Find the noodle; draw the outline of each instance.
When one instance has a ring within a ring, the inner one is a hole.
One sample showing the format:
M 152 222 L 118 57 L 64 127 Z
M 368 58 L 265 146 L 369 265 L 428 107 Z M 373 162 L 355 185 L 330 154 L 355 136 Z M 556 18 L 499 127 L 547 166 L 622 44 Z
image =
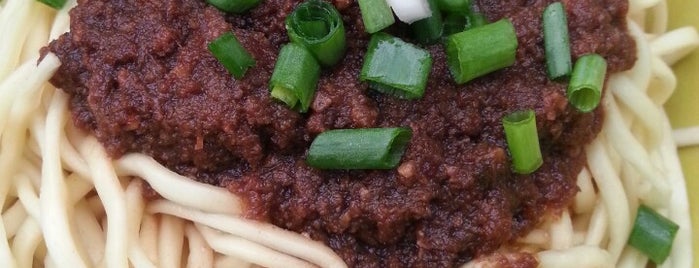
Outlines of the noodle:
M 216 251 L 223 254 L 237 257 L 244 261 L 259 265 L 263 267 L 314 267 L 309 263 L 280 253 L 263 246 L 261 246 L 239 237 L 217 233 L 213 230 L 207 227 L 201 226 L 197 228 L 204 237 L 207 243 Z
M 676 142 L 678 147 L 693 146 L 699 145 L 699 127 L 691 127 L 689 128 L 678 129 L 673 131 L 673 138 Z
M 143 213 L 145 206 L 145 204 L 141 194 L 141 188 L 142 186 L 140 181 L 137 180 L 130 183 L 126 191 L 126 198 L 128 215 L 129 219 L 127 224 L 128 232 L 127 236 L 129 241 L 129 258 L 134 265 L 140 267 L 155 267 L 140 244 L 139 241 L 139 230 L 143 217 Z
M 189 247 L 189 254 L 187 260 L 187 268 L 203 267 L 213 267 L 214 258 L 213 251 L 204 238 L 198 231 L 194 226 L 188 225 L 185 229 L 186 236 Z M 240 267 L 239 265 L 234 267 Z
M 34 257 L 33 253 L 42 241 L 42 233 L 39 225 L 32 219 L 27 219 L 22 225 L 15 238 L 12 247 L 12 252 L 16 260 L 17 267 L 31 267 L 32 260 Z
M 651 48 L 655 53 L 661 57 L 666 64 L 671 65 L 680 59 L 692 52 L 693 48 L 699 45 L 699 35 L 694 28 L 688 27 L 677 29 L 666 33 L 658 37 L 651 42 Z M 690 42 L 682 43 L 678 43 L 677 39 L 687 38 Z
M 613 267 L 610 256 L 608 252 L 598 247 L 588 246 L 579 246 L 577 247 L 569 248 L 561 250 L 551 250 L 545 251 L 539 254 L 540 265 L 544 267 L 563 267 L 570 266 L 571 263 L 575 263 L 576 266 L 583 267 Z
M 158 239 L 157 238 L 158 229 L 156 216 L 152 214 L 143 214 L 143 221 L 141 224 L 140 241 L 147 256 L 149 260 L 153 262 L 157 261 L 157 247 L 158 249 L 157 243 Z
M 163 215 L 161 218 L 161 225 L 159 237 L 159 267 L 181 267 L 181 258 L 174 258 L 171 256 L 181 256 L 184 238 L 184 222 L 179 218 L 167 215 Z
M 67 30 L 69 23 L 68 10 L 77 3 L 70 1 L 64 10 L 54 11 L 35 1 L 2 0 L 0 7 L 0 92 L 0 267 L 94 267 L 247 267 L 251 265 L 274 267 L 347 267 L 330 248 L 303 235 L 241 217 L 241 200 L 225 189 L 197 182 L 167 169 L 148 156 L 132 153 L 115 160 L 109 159 L 100 143 L 69 123 L 68 96 L 46 82 L 61 64 L 54 54 L 47 54 L 37 66 L 38 49 Z M 636 209 L 642 202 L 680 225 L 670 258 L 659 267 L 690 267 L 692 262 L 691 229 L 685 186 L 675 147 L 699 145 L 699 126 L 672 131 L 662 107 L 674 90 L 677 81 L 669 66 L 699 46 L 699 34 L 690 26 L 667 32 L 667 3 L 663 0 L 630 0 L 628 27 L 637 44 L 637 63 L 631 70 L 610 76 L 603 101 L 607 117 L 598 138 L 585 148 L 588 162 L 577 178 L 578 193 L 572 205 L 517 241 L 515 246 L 526 252 L 534 252 L 542 267 L 563 267 L 572 264 L 583 267 L 644 267 L 649 259 L 626 244 Z M 141 193 L 143 183 L 148 183 L 163 199 L 146 203 Z M 488 258 L 472 260 L 465 267 L 488 265 Z
M 125 195 L 115 171 L 112 163 L 109 159 L 101 145 L 94 139 L 88 139 L 82 145 L 80 149 L 86 160 L 91 170 L 96 190 L 100 198 L 107 214 L 106 220 L 108 224 L 105 254 L 107 259 L 106 263 L 108 267 L 127 267 L 127 243 L 125 234 L 128 233 L 127 228 L 127 221 Z
M 211 214 L 183 207 L 167 201 L 158 200 L 153 202 L 149 205 L 150 211 L 156 213 L 160 213 L 172 215 L 206 225 L 219 230 L 224 231 L 263 245 L 312 262 L 322 267 L 339 267 L 342 262 L 331 250 L 318 242 L 314 241 L 310 241 L 305 237 L 290 231 L 287 231 L 270 224 L 257 222 L 238 217 L 233 217 L 221 214 Z
M 205 184 L 198 183 L 188 178 L 179 175 L 158 164 L 153 158 L 140 154 L 129 154 L 116 161 L 118 170 L 121 173 L 144 178 L 158 193 L 167 199 L 179 204 L 199 209 L 205 211 L 222 213 L 239 214 L 241 209 L 239 199 L 224 189 Z
M 616 260 L 625 246 L 630 232 L 631 222 L 630 212 L 627 205 L 628 200 L 620 180 L 610 162 L 607 152 L 602 142 L 600 137 L 594 141 L 586 148 L 589 167 L 597 185 L 600 193 L 601 202 L 605 207 L 608 215 L 615 215 L 612 217 L 607 217 L 607 222 L 609 222 L 609 244 L 607 248 L 611 255 L 613 260 Z

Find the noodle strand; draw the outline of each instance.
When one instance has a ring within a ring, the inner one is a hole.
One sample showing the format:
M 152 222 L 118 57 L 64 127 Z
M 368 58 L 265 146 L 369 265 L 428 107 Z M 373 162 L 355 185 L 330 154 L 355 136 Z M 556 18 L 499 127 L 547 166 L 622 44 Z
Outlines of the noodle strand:
M 608 248 L 610 256 L 615 263 L 625 246 L 630 230 L 630 213 L 627 204 L 627 200 L 623 186 L 609 163 L 609 158 L 601 141 L 597 139 L 587 146 L 586 152 L 591 172 L 598 186 L 601 199 L 604 204 L 609 215 L 615 215 L 612 217 L 608 217 L 610 239 Z
M 214 267 L 214 258 L 213 251 L 199 231 L 192 224 L 188 224 L 185 229 L 185 232 L 187 239 L 189 247 L 189 254 L 187 260 L 186 268 L 199 268 Z
M 73 212 L 72 206 L 68 206 L 69 193 L 65 184 L 64 177 L 60 163 L 59 150 L 56 135 L 47 135 L 43 152 L 44 161 L 42 165 L 42 180 L 40 200 L 41 208 L 40 212 L 41 219 L 40 223 L 44 234 L 49 254 L 60 263 L 75 267 L 90 267 L 85 254 L 77 244 L 77 240 L 70 222 Z M 46 123 L 46 132 L 59 133 L 65 121 L 63 110 L 68 108 L 65 96 L 58 92 L 53 97 L 52 101 L 54 105 L 48 112 Z
M 209 214 L 184 207 L 178 205 L 173 203 L 161 201 L 154 201 L 148 207 L 149 212 L 167 214 L 190 220 L 249 240 L 309 261 L 322 267 L 346 267 L 343 261 L 328 248 L 318 242 L 308 240 L 299 234 L 279 228 L 273 225 L 220 214 Z
M 125 267 L 128 265 L 127 252 L 128 245 L 124 234 L 128 233 L 127 226 L 127 221 L 125 195 L 112 164 L 101 145 L 93 138 L 88 137 L 79 150 L 87 161 L 91 171 L 97 193 L 102 200 L 101 204 L 103 204 L 107 215 L 106 219 L 109 227 L 106 231 L 107 237 L 105 251 L 106 260 L 105 262 L 107 267 Z

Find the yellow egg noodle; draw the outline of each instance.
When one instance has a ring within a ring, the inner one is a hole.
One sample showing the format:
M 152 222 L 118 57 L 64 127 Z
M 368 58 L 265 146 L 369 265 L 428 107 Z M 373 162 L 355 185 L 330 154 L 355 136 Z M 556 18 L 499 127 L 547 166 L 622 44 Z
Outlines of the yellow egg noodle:
M 240 200 L 225 189 L 199 183 L 174 173 L 144 154 L 129 154 L 117 160 L 110 159 L 96 139 L 75 128 L 69 119 L 67 95 L 46 82 L 60 65 L 59 59 L 50 53 L 37 65 L 39 49 L 69 29 L 68 11 L 75 1 L 70 2 L 63 10 L 55 11 L 33 0 L 2 0 L 0 4 L 0 154 L 0 267 L 244 267 L 252 265 L 271 267 L 346 267 L 343 261 L 328 247 L 299 234 L 264 223 L 242 218 Z M 659 267 L 692 267 L 691 227 L 685 185 L 676 150 L 677 145 L 686 146 L 699 144 L 699 127 L 672 131 L 662 106 L 672 93 L 677 81 L 669 66 L 686 55 L 699 45 L 699 34 L 689 27 L 667 31 L 667 2 L 663 0 L 630 0 L 629 29 L 637 44 L 637 62 L 633 69 L 610 77 L 602 104 L 606 112 L 605 123 L 599 137 L 586 147 L 588 165 L 578 176 L 579 191 L 573 204 L 560 215 L 552 215 L 539 227 L 517 242 L 517 250 L 534 253 L 542 267 L 562 267 L 573 263 L 579 267 L 645 267 L 649 259 L 626 244 L 638 205 L 643 202 L 680 225 L 670 258 Z M 146 203 L 141 194 L 143 180 L 164 198 Z M 465 267 L 488 267 L 488 257 L 469 262 Z

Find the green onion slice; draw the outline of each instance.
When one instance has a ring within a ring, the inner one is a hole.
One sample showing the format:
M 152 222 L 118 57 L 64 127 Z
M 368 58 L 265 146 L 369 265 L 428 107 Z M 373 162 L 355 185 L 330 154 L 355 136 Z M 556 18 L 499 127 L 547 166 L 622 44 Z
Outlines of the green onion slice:
M 607 66 L 606 60 L 601 56 L 597 54 L 589 54 L 581 57 L 576 61 L 567 91 L 567 96 L 570 103 L 581 112 L 589 112 L 595 109 L 600 102 L 601 94 L 605 79 Z
M 511 66 L 516 61 L 516 52 L 518 44 L 514 28 L 511 22 L 507 18 L 497 22 L 458 33 L 447 37 L 446 46 L 447 59 L 449 68 L 455 80 L 459 85 L 481 76 L 505 67 Z
M 512 158 L 513 170 L 519 174 L 529 174 L 537 170 L 543 164 L 536 124 L 536 117 L 533 110 L 527 110 L 511 113 L 504 117 L 502 121 L 505 133 L 507 144 Z
M 240 43 L 236 37 L 232 32 L 227 32 L 217 38 L 208 44 L 208 49 L 219 62 L 237 79 L 241 79 L 244 75 L 248 68 L 255 66 L 255 61 L 253 58 Z
M 337 63 L 344 55 L 346 47 L 346 41 L 344 24 L 339 13 L 332 4 L 321 0 L 309 0 L 299 5 L 286 19 L 286 28 L 292 42 L 300 44 L 304 46 L 312 53 L 319 63 L 325 66 L 331 66 Z
M 206 2 L 217 8 L 222 11 L 229 13 L 242 13 L 256 6 L 260 3 L 260 0 L 206 0 Z
M 447 36 L 467 30 L 489 24 L 485 16 L 477 12 L 472 11 L 467 9 L 464 13 L 448 13 L 444 19 L 444 36 Z
M 467 29 L 468 20 L 468 16 L 461 14 L 454 13 L 448 14 L 444 17 L 443 25 L 444 23 L 443 30 L 443 35 L 448 36 L 457 33 L 459 33 Z
M 449 13 L 456 13 L 465 14 L 470 8 L 470 0 L 437 0 L 437 5 L 440 10 Z
M 326 131 L 317 136 L 310 147 L 306 161 L 312 167 L 323 169 L 390 169 L 396 167 L 399 162 L 412 135 L 411 129 L 406 128 L 370 128 L 366 129 L 342 129 Z
M 303 112 L 307 111 L 312 101 L 316 88 L 320 73 L 320 67 L 312 55 L 303 46 L 293 43 L 289 43 L 282 47 L 269 83 L 272 97 L 285 103 L 291 108 Z
M 545 10 L 543 16 L 543 30 L 547 70 L 548 77 L 553 80 L 569 76 L 572 71 L 572 64 L 567 19 L 565 10 L 561 2 L 556 2 L 549 5 Z
M 430 17 L 417 21 L 412 24 L 412 28 L 415 38 L 419 43 L 424 44 L 432 44 L 438 41 L 442 37 L 443 31 L 444 26 L 441 13 L 437 6 L 436 0 L 428 0 L 429 7 L 432 13 Z
M 470 12 L 468 15 L 468 23 L 466 27 L 467 30 L 486 25 L 488 24 L 488 20 L 487 19 L 483 14 L 476 12 Z
M 360 75 L 361 81 L 368 81 L 371 88 L 384 93 L 394 95 L 400 98 L 413 99 L 417 99 L 422 97 L 426 86 L 427 80 L 432 64 L 432 58 L 428 51 L 417 47 L 402 40 L 384 33 L 377 33 L 372 36 L 368 48 Z
M 370 33 L 374 33 L 379 31 L 395 23 L 395 19 L 391 10 L 386 0 L 359 0 L 358 2 L 362 16 L 362 18 L 366 32 Z
M 636 218 L 629 239 L 628 244 L 634 247 L 645 254 L 656 264 L 661 264 L 666 260 L 670 253 L 674 239 L 679 228 L 677 224 L 654 211 L 650 208 L 643 204 L 638 208 Z
M 65 6 L 66 0 L 37 0 L 40 2 L 57 10 L 59 10 L 63 8 Z

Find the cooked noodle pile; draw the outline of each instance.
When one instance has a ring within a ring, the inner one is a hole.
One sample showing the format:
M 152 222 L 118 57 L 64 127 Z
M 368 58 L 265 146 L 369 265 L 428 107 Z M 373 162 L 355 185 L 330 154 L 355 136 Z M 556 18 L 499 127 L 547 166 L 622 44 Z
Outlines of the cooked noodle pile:
M 69 5 L 57 12 L 35 1 L 23 0 L 3 0 L 0 4 L 0 161 L 0 206 L 3 210 L 0 225 L 0 267 L 128 267 L 242 267 L 252 264 L 271 267 L 345 267 L 344 263 L 331 249 L 300 234 L 284 230 L 270 224 L 242 219 L 239 199 L 225 189 L 199 183 L 170 171 L 146 155 L 130 154 L 115 160 L 110 159 L 96 139 L 77 129 L 69 120 L 67 95 L 46 82 L 60 65 L 59 59 L 50 53 L 37 65 L 39 48 L 69 29 Z M 667 2 L 660 0 L 631 0 L 629 30 L 637 42 L 638 58 L 635 68 L 611 77 L 603 101 L 606 117 L 602 132 L 586 149 L 588 164 L 578 177 L 579 192 L 573 204 L 559 215 L 555 215 L 514 245 L 517 250 L 535 253 L 543 267 L 557 267 L 573 263 L 580 267 L 645 267 L 648 258 L 626 244 L 639 202 L 648 205 L 681 225 L 670 258 L 660 267 L 690 267 L 692 262 L 691 229 L 684 179 L 679 164 L 673 132 L 661 106 L 675 89 L 676 79 L 669 66 L 699 45 L 699 37 L 693 28 L 683 28 L 667 32 Z M 681 146 L 699 144 L 699 128 L 675 131 L 674 137 Z M 164 198 L 145 203 L 140 192 L 145 181 Z M 465 265 L 476 267 L 489 261 L 485 257 Z

